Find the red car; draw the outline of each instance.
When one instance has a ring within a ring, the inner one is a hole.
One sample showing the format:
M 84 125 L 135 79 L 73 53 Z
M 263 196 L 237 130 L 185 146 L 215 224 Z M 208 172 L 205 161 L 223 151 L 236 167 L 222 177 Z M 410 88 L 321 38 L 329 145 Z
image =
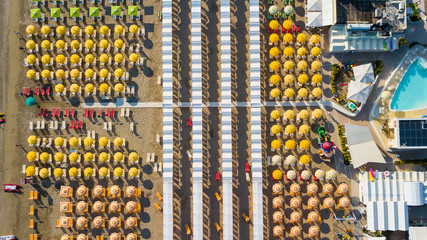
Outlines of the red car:
M 3 190 L 7 192 L 20 192 L 20 189 L 18 189 L 22 186 L 15 184 L 3 184 L 4 186 Z

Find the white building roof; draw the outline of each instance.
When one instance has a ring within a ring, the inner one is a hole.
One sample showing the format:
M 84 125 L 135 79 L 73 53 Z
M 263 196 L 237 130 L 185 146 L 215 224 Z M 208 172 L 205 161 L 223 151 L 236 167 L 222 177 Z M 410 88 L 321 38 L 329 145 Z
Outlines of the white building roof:
M 336 12 L 335 8 L 336 1 L 334 0 L 323 0 L 322 3 L 322 10 L 323 26 L 330 26 L 335 24 L 336 22 Z
M 323 26 L 322 12 L 307 12 L 307 26 L 314 27 L 319 27 Z
M 350 81 L 350 83 L 348 86 L 347 99 L 349 99 L 358 102 L 365 103 L 369 95 L 369 91 L 370 85 L 367 84 L 362 82 L 354 81 Z
M 376 230 L 385 231 L 389 230 L 394 231 L 407 231 L 409 227 L 408 209 L 406 202 L 402 201 L 368 201 L 367 204 L 367 229 L 371 231 L 378 231 Z
M 307 0 L 307 4 L 306 7 L 307 11 L 322 11 L 322 1 L 320 0 Z
M 336 22 L 336 1 L 332 0 L 309 0 L 307 1 L 306 10 L 307 21 L 306 25 L 310 27 L 315 27 L 330 26 L 335 24 Z
M 420 182 L 404 182 L 404 191 L 405 201 L 407 202 L 408 206 L 421 206 L 425 204 L 426 202 L 426 197 L 424 193 L 425 186 L 424 183 Z
M 353 70 L 355 81 L 360 82 L 367 83 L 371 83 L 375 82 L 375 78 L 373 68 L 371 63 L 366 64 L 360 65 L 353 67 Z
M 427 233 L 427 227 L 409 227 L 409 240 L 422 240 L 426 239 Z

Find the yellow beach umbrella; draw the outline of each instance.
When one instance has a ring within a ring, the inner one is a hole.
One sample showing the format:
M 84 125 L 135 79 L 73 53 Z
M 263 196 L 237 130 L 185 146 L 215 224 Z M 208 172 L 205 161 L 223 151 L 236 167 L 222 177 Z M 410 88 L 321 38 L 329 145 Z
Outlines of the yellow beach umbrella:
M 299 49 L 298 47 L 297 54 L 300 56 L 305 56 L 307 53 L 307 51 L 305 47 L 300 47 Z
M 64 138 L 60 137 L 56 137 L 54 142 L 56 146 L 63 146 L 64 144 Z
M 26 59 L 29 64 L 34 64 L 36 61 L 36 56 L 32 54 L 28 55 Z
M 296 144 L 294 140 L 287 140 L 285 143 L 285 145 L 286 149 L 293 150 L 295 148 Z
M 313 47 L 311 50 L 311 55 L 316 56 L 316 57 L 320 55 L 321 51 L 319 47 Z
M 123 47 L 124 43 L 122 39 L 119 39 L 115 40 L 114 44 L 115 48 L 120 49 Z
M 29 151 L 27 154 L 27 160 L 31 162 L 35 161 L 37 159 L 37 155 L 36 152 L 32 151 Z
M 85 62 L 91 64 L 95 61 L 95 57 L 91 54 L 87 54 L 85 57 Z
M 283 176 L 283 173 L 279 170 L 274 170 L 272 174 L 273 179 L 276 180 L 281 180 Z
M 287 57 L 289 57 L 293 55 L 294 53 L 294 51 L 292 47 L 287 47 L 283 50 L 283 54 Z
M 87 177 L 91 177 L 93 176 L 93 172 L 94 172 L 93 168 L 89 167 L 88 167 L 84 169 L 84 176 Z
M 69 142 L 70 146 L 75 147 L 78 145 L 78 138 L 74 137 L 70 138 Z
M 30 40 L 26 42 L 26 48 L 29 49 L 34 49 L 36 45 L 34 41 L 32 40 Z
M 65 77 L 65 71 L 62 69 L 58 69 L 55 73 L 56 78 L 60 79 L 64 79 Z
M 115 92 L 120 93 L 122 93 L 124 89 L 124 88 L 123 84 L 119 83 L 115 84 L 114 88 Z
M 304 156 L 303 154 L 300 158 L 300 162 L 301 164 L 305 165 L 309 164 L 311 160 L 309 156 L 304 154 Z
M 286 33 L 283 37 L 283 41 L 286 43 L 291 43 L 293 41 L 293 37 L 292 34 L 288 33 Z
M 44 179 L 48 177 L 49 177 L 49 172 L 47 168 L 42 168 L 39 172 L 39 177 L 43 178 Z
M 129 170 L 129 176 L 133 178 L 139 175 L 139 170 L 137 168 L 133 167 Z
M 85 32 L 87 35 L 91 35 L 95 33 L 94 32 L 95 30 L 93 26 L 89 25 L 85 27 Z
M 315 62 L 314 60 L 311 64 L 311 69 L 315 71 L 318 71 L 321 67 L 321 62 L 316 60 Z
M 291 98 L 295 95 L 295 91 L 293 89 L 289 88 L 287 88 L 284 93 L 285 97 L 287 98 Z
M 105 167 L 101 167 L 99 170 L 99 174 L 102 178 L 103 177 L 107 176 L 108 172 L 108 169 Z
M 298 82 L 302 84 L 308 83 L 307 82 L 308 80 L 308 76 L 306 74 L 302 74 L 298 76 Z
M 269 37 L 269 41 L 274 44 L 278 42 L 280 38 L 279 37 L 277 34 L 271 34 Z
M 124 74 L 124 73 L 123 69 L 119 68 L 117 68 L 114 72 L 115 77 L 118 77 L 119 78 L 123 76 Z
M 51 30 L 51 28 L 47 25 L 43 25 L 45 26 L 42 26 L 41 30 L 42 34 L 46 35 L 50 34 Z
M 70 87 L 70 91 L 73 93 L 75 93 L 79 92 L 80 88 L 78 84 L 72 84 Z
M 80 47 L 80 42 L 77 40 L 72 40 L 70 45 L 71 47 L 71 48 L 75 49 L 79 49 Z
M 94 157 L 93 153 L 89 152 L 86 152 L 84 156 L 84 160 L 88 162 L 89 162 L 93 161 Z
M 89 68 L 89 70 L 88 68 L 85 72 L 85 77 L 88 78 L 92 78 L 94 75 L 94 70 Z
M 43 55 L 41 59 L 42 63 L 47 64 L 51 62 L 51 57 L 48 55 Z
M 55 163 L 56 162 L 62 162 L 64 159 L 64 154 L 60 152 L 57 152 L 54 156 Z
M 100 47 L 104 49 L 107 49 L 109 47 L 109 43 L 108 40 L 104 40 L 106 39 L 102 40 L 101 40 L 99 44 Z
M 28 25 L 26 28 L 26 33 L 29 34 L 34 34 L 36 31 L 36 29 L 34 25 Z
M 61 64 L 65 63 L 65 59 L 66 59 L 64 55 L 62 54 L 60 54 L 56 56 L 56 62 Z
M 294 133 L 296 130 L 295 126 L 291 125 L 287 125 L 285 128 L 285 133 L 290 135 L 294 134 Z
M 306 61 L 299 61 L 297 65 L 297 68 L 302 71 L 307 69 L 308 65 Z
M 37 137 L 33 135 L 29 136 L 27 140 L 28 144 L 33 145 L 37 142 Z
M 71 153 L 69 156 L 69 160 L 72 162 L 77 162 L 78 158 L 78 154 L 75 152 Z
M 117 177 L 121 177 L 123 174 L 123 169 L 120 167 L 116 167 L 113 172 L 114 176 Z
M 108 63 L 109 59 L 109 56 L 106 54 L 102 54 L 100 57 L 100 61 L 103 63 Z
M 286 119 L 290 120 L 294 118 L 295 118 L 295 112 L 292 110 L 288 110 L 284 113 L 286 114 L 284 115 Z
M 310 142 L 307 140 L 302 140 L 300 143 L 300 148 L 304 150 L 308 150 L 310 147 Z
M 274 85 L 279 84 L 280 82 L 280 77 L 277 75 L 275 74 L 271 76 L 270 79 L 270 83 Z
M 92 93 L 94 90 L 94 85 L 90 83 L 88 84 L 86 84 L 85 88 L 85 92 L 90 93 Z
M 312 113 L 313 118 L 320 119 L 323 115 L 322 111 L 319 109 L 315 109 Z
M 275 120 L 279 119 L 281 116 L 281 115 L 279 110 L 273 110 L 270 115 L 271 118 Z
M 129 56 L 129 59 L 130 61 L 135 63 L 136 62 L 138 61 L 139 57 L 137 54 L 133 53 Z
M 309 112 L 306 110 L 301 110 L 299 113 L 299 115 L 300 119 L 305 120 L 309 118 Z
M 115 146 L 120 147 L 123 145 L 123 139 L 121 137 L 117 137 L 116 139 L 115 137 L 114 144 Z
M 91 137 L 86 137 L 84 140 L 84 145 L 88 147 L 93 145 L 93 138 Z
M 101 29 L 99 29 L 101 34 L 106 35 L 109 33 L 109 29 L 108 26 L 104 25 L 99 28 Z
M 320 84 L 322 80 L 322 76 L 319 74 L 314 74 L 312 77 L 312 82 L 315 84 Z
M 272 61 L 270 64 L 270 68 L 272 71 L 276 71 L 280 69 L 280 63 L 277 61 Z
M 102 162 L 106 162 L 107 161 L 109 157 L 108 153 L 104 152 L 101 152 L 99 155 L 99 160 Z
M 107 78 L 109 74 L 109 71 L 106 69 L 104 68 L 100 70 L 100 77 L 103 78 Z
M 108 139 L 105 137 L 101 137 L 99 141 L 99 145 L 103 147 L 106 147 L 108 144 Z
M 129 28 L 129 32 L 133 34 L 137 34 L 138 30 L 138 26 L 133 24 L 133 26 L 132 24 Z
M 74 54 L 70 57 L 70 61 L 75 64 L 79 63 L 80 61 L 80 56 L 76 54 Z
M 117 162 L 121 162 L 124 158 L 123 153 L 119 152 L 118 152 L 114 154 L 114 161 Z
M 299 133 L 303 135 L 305 135 L 309 133 L 310 129 L 311 128 L 307 125 L 301 125 L 299 129 Z
M 119 35 L 121 35 L 124 31 L 124 27 L 120 25 L 116 25 L 114 29 L 115 33 Z
M 42 78 L 49 78 L 50 76 L 50 70 L 44 69 L 41 74 Z
M 71 34 L 75 36 L 79 35 L 80 33 L 80 27 L 76 26 L 72 26 L 74 27 L 71 27 Z
M 280 126 L 276 124 L 277 125 L 273 125 L 271 128 L 271 133 L 276 134 L 276 135 L 280 133 L 282 129 L 281 128 Z
M 129 155 L 129 161 L 134 162 L 138 160 L 139 159 L 139 155 L 135 152 L 131 152 Z
M 62 40 L 57 40 L 55 44 L 56 48 L 60 49 L 64 49 L 65 47 L 65 42 Z
M 116 54 L 114 58 L 115 62 L 120 63 L 122 63 L 124 59 L 124 56 L 122 54 L 118 53 L 119 54 Z
M 77 69 L 72 69 L 70 73 L 71 78 L 78 78 L 80 75 L 80 71 Z
M 63 35 L 66 33 L 66 29 L 65 26 L 61 26 L 63 25 L 56 27 L 56 32 L 57 34 L 62 36 Z
M 390 91 L 384 91 L 381 95 L 382 100 L 385 101 L 390 99 L 392 95 Z
M 108 84 L 104 83 L 100 85 L 100 91 L 104 93 L 105 93 L 109 91 L 109 87 Z
M 286 61 L 284 65 L 284 66 L 286 70 L 290 70 L 294 68 L 294 63 L 291 61 Z
M 33 166 L 29 166 L 27 167 L 25 172 L 27 176 L 31 177 L 35 175 L 35 167 Z
M 50 153 L 44 152 L 40 154 L 40 159 L 42 162 L 46 162 L 49 161 L 50 155 L 48 154 Z
M 271 22 L 270 20 L 269 27 L 273 30 L 275 30 L 279 28 L 280 26 L 279 22 L 276 20 L 272 20 Z
M 320 36 L 316 34 L 315 34 L 311 36 L 310 41 L 311 43 L 316 44 L 320 43 Z
M 78 173 L 78 169 L 75 167 L 73 167 L 69 169 L 69 176 L 72 177 L 77 177 Z
M 297 41 L 301 43 L 302 43 L 306 42 L 307 38 L 307 36 L 303 33 L 301 33 L 297 35 Z
M 278 139 L 274 140 L 271 142 L 271 147 L 274 149 L 279 149 L 281 147 L 281 143 L 280 140 L 276 140 Z
M 56 84 L 55 87 L 55 92 L 60 93 L 62 93 L 64 90 L 64 85 L 62 84 Z
M 285 20 L 283 23 L 283 27 L 288 30 L 289 29 L 291 29 L 293 24 L 291 20 Z
M 89 40 L 91 39 L 85 41 L 85 48 L 89 49 L 93 49 L 94 45 L 94 44 L 93 40 Z
M 276 57 L 279 56 L 280 52 L 280 50 L 276 47 L 274 47 L 270 49 L 270 54 L 272 57 Z
M 315 98 L 319 98 L 322 94 L 322 90 L 318 87 L 317 87 L 312 90 L 312 94 Z
M 275 88 L 271 90 L 270 93 L 271 97 L 273 98 L 277 98 L 279 97 L 281 93 L 279 88 Z
M 292 85 L 295 81 L 295 77 L 292 75 L 289 74 L 285 76 L 284 81 L 286 85 Z
M 298 90 L 298 96 L 302 98 L 304 98 L 308 96 L 308 90 L 306 88 L 302 88 Z
M 27 78 L 31 79 L 35 79 L 35 78 L 37 74 L 35 70 L 31 69 L 29 71 L 28 69 L 26 76 L 27 74 Z

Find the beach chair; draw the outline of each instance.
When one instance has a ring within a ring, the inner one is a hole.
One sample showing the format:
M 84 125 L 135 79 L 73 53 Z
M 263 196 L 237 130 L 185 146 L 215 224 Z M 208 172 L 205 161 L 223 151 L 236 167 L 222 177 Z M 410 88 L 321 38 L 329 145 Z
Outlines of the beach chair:
M 32 200 L 38 200 L 38 192 L 36 189 L 33 194 L 34 194 L 34 199 Z
M 161 212 L 162 210 L 162 209 L 159 204 L 155 202 L 154 205 L 156 207 L 157 211 Z
M 87 117 L 92 118 L 93 116 L 93 109 L 90 109 L 89 114 L 89 116 Z
M 83 117 L 87 117 L 88 115 L 88 110 L 86 107 L 84 111 Z
M 150 157 L 150 153 L 147 153 L 146 163 L 147 161 L 147 163 L 151 162 Z
M 38 116 L 43 116 L 44 108 L 40 108 L 40 112 L 39 112 Z
M 129 117 L 130 115 L 130 108 L 126 108 L 125 113 L 125 117 Z
M 74 129 L 74 122 L 73 119 L 70 123 L 69 129 Z
M 55 117 L 60 117 L 60 110 L 58 107 L 56 110 Z
M 29 126 L 28 130 L 33 130 L 34 126 L 34 122 L 32 121 L 29 122 Z
M 112 122 L 108 122 L 108 131 L 112 131 Z
M 129 94 L 134 95 L 135 93 L 135 86 L 131 86 L 131 93 Z
M 151 157 L 150 158 L 151 162 L 154 162 L 155 160 L 155 153 L 151 153 Z
M 114 118 L 115 114 L 115 112 L 114 108 L 112 108 L 110 113 L 110 117 L 113 118 Z
M 28 227 L 28 229 L 34 229 L 34 219 L 30 219 L 30 223 Z
M 46 108 L 45 107 L 43 116 L 46 117 L 48 116 L 49 112 L 48 108 Z
M 217 197 L 218 202 L 222 202 L 222 199 L 216 191 L 215 194 L 216 199 Z
M 30 210 L 28 215 L 31 216 L 35 215 L 34 214 L 34 206 L 32 205 L 30 205 Z
M 190 161 L 192 160 L 192 155 L 190 151 L 188 150 L 187 149 L 186 153 Z
M 103 130 L 106 131 L 108 130 L 108 123 L 106 122 L 104 122 L 103 126 Z
M 157 162 L 153 164 L 153 172 L 157 172 L 158 170 L 158 163 Z
M 63 114 L 64 117 L 68 117 L 69 115 L 69 110 L 67 107 L 65 110 L 64 116 Z
M 160 135 L 158 134 L 156 134 L 156 144 L 160 144 Z
M 66 128 L 66 121 L 64 121 L 66 120 L 62 121 L 61 130 L 67 129 Z
M 70 119 L 72 117 L 74 117 L 74 108 L 71 108 L 70 111 L 70 116 L 69 114 Z
M 34 96 L 35 94 L 36 96 L 39 95 L 39 87 L 36 87 L 34 92 Z
M 216 221 L 214 224 L 217 230 L 217 232 L 221 232 L 222 230 L 222 229 Z
M 79 125 L 79 129 L 82 129 L 83 127 L 83 122 L 84 121 L 80 120 Z
M 163 198 L 159 192 L 157 192 L 156 195 L 159 199 L 160 202 L 164 201 L 163 200 Z
M 38 138 L 37 141 L 36 145 L 33 146 L 38 147 L 39 147 L 41 142 L 41 138 Z M 41 129 L 40 127 L 39 129 Z
M 215 176 L 216 180 L 216 181 L 220 181 L 220 174 L 218 171 L 216 174 L 216 178 Z
M 30 198 L 29 196 L 28 200 L 34 200 L 34 192 L 32 191 L 30 191 Z
M 123 108 L 121 108 L 120 117 L 124 117 L 125 111 L 125 109 Z

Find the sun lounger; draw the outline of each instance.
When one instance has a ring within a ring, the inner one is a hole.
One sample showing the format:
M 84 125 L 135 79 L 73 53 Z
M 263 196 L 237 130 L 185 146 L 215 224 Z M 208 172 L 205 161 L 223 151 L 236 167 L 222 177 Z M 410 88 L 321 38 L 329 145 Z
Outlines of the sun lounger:
M 125 109 L 123 108 L 121 108 L 120 117 L 124 117 Z
M 105 122 L 104 121 L 103 130 L 107 131 L 108 129 L 108 124 L 109 123 Z
M 41 123 L 41 129 L 44 130 L 46 125 L 44 120 L 42 120 Z
M 40 108 L 40 114 L 39 112 L 38 116 L 43 116 L 44 108 Z
M 160 144 L 160 135 L 158 134 L 156 134 L 156 144 Z
M 41 142 L 41 138 L 38 138 L 37 141 L 36 145 L 33 146 L 38 147 L 39 147 Z
M 86 107 L 84 111 L 83 117 L 87 117 L 88 115 L 88 110 Z
M 22 166 L 21 174 L 25 174 L 26 172 L 26 165 L 25 164 L 23 165 Z
M 112 108 L 110 113 L 110 117 L 113 118 L 114 118 L 115 114 L 115 110 Z
M 112 131 L 113 130 L 112 127 L 112 122 L 108 122 L 108 131 Z
M 135 86 L 131 86 L 131 95 L 134 95 L 135 93 Z
M 153 172 L 157 172 L 158 167 L 158 163 L 157 162 L 153 164 Z
M 154 162 L 155 160 L 155 153 L 151 153 L 151 162 Z
M 34 122 L 32 121 L 29 122 L 29 126 L 28 130 L 33 130 L 34 126 Z
M 92 118 L 93 116 L 93 109 L 90 109 L 89 116 L 87 117 Z
M 64 121 L 66 120 L 62 121 L 61 130 L 67 129 L 66 128 L 66 121 Z
M 49 148 L 50 148 L 52 144 L 52 138 L 49 138 L 48 141 L 47 145 L 45 146 Z
M 187 149 L 186 153 L 190 161 L 192 160 L 192 155 L 190 151 L 188 150 Z
M 125 117 L 129 117 L 130 115 L 130 108 L 126 108 Z
M 69 116 L 70 118 L 74 117 L 74 108 L 71 108 L 70 111 L 70 115 Z
M 132 132 L 134 131 L 134 124 L 132 121 L 130 124 L 129 131 Z
M 151 162 L 151 157 L 150 153 L 147 153 L 147 154 L 146 162 L 148 162 L 146 163 Z
M 37 121 L 36 126 L 36 130 L 39 130 L 40 128 L 40 121 Z

